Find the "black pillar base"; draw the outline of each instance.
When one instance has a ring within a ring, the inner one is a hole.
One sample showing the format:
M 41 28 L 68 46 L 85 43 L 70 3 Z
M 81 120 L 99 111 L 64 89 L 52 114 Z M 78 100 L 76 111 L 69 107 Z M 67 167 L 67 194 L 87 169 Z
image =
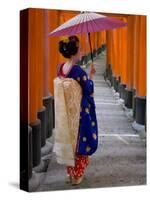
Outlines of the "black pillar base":
M 115 91 L 118 92 L 119 90 L 119 79 L 115 78 L 117 77 L 112 77 L 113 81 L 113 86 Z
M 115 92 L 117 89 L 117 80 L 115 76 L 112 76 L 112 87 L 113 85 Z
M 141 125 L 146 125 L 146 97 L 140 97 L 136 96 L 136 111 L 135 118 L 137 123 Z
M 84 60 L 84 56 L 82 56 L 80 61 L 80 65 L 83 65 Z
M 20 189 L 27 191 L 29 191 L 29 179 L 31 179 L 32 175 L 32 128 L 25 123 L 21 123 L 20 126 Z
M 35 122 L 30 124 L 30 125 L 32 128 L 32 153 L 33 151 L 32 160 L 33 167 L 34 167 L 40 164 L 41 158 L 41 121 L 39 119 Z
M 107 78 L 108 80 L 108 66 L 106 66 L 106 68 L 103 74 L 104 78 L 105 82 Z
M 86 65 L 88 61 L 87 56 L 85 56 L 84 59 L 83 64 Z
M 78 65 L 81 65 L 81 63 L 82 65 L 81 60 L 79 60 L 75 63 Z
M 135 120 L 136 112 L 136 91 L 137 90 L 133 89 L 133 95 L 132 99 L 133 111 L 133 117 Z
M 37 173 L 33 171 L 32 177 L 29 181 L 29 190 L 27 191 L 31 192 L 35 192 L 39 186 L 41 182 L 41 178 L 39 174 L 40 173 Z
M 111 66 L 112 65 L 108 64 L 107 73 L 108 80 L 110 81 L 112 87 L 113 83 L 112 76 L 112 71 Z
M 102 48 L 101 46 L 102 50 L 103 52 L 106 48 L 106 44 L 102 44 Z
M 40 119 L 41 123 L 41 147 L 43 147 L 45 145 L 46 141 L 45 142 L 46 138 L 46 108 L 45 107 L 41 108 L 38 112 L 38 118 Z
M 125 100 L 125 90 L 126 86 L 127 85 L 123 84 L 120 83 L 118 87 L 118 89 L 120 96 L 121 99 Z
M 87 58 L 87 62 L 91 60 L 91 53 L 88 53 Z
M 94 49 L 93 52 L 93 58 L 97 57 L 96 56 L 96 49 Z
M 47 139 L 46 144 L 45 146 L 41 148 L 41 163 L 37 166 L 33 168 L 33 171 L 37 173 L 46 172 L 51 159 L 52 159 L 52 153 L 53 145 L 54 144 L 50 143 Z
M 52 130 L 54 126 L 54 120 L 55 122 L 54 115 L 54 97 L 52 96 L 46 96 L 48 97 L 44 97 L 43 100 L 43 104 L 46 108 L 46 138 L 49 138 L 52 134 Z
M 54 96 L 52 97 L 52 118 L 53 118 L 53 121 L 52 121 L 52 129 L 55 128 L 55 101 L 54 101 Z M 52 132 L 52 131 L 51 131 Z M 51 134 L 52 134 L 52 133 Z
M 82 56 L 81 61 L 81 65 L 86 65 L 88 61 L 87 55 L 83 55 L 85 56 Z
M 32 176 L 32 165 L 33 167 L 32 162 L 33 158 L 32 157 L 33 154 L 32 149 L 32 129 L 29 125 L 28 128 L 28 178 L 30 179 Z
M 109 64 L 106 68 L 105 73 L 106 78 L 108 79 L 109 77 L 109 72 L 110 68 Z
M 130 109 L 133 107 L 132 101 L 133 95 L 133 90 L 128 90 L 126 87 L 125 92 L 126 92 L 125 97 L 125 106 Z
M 102 48 L 100 46 L 97 50 L 97 55 L 98 55 L 102 52 Z

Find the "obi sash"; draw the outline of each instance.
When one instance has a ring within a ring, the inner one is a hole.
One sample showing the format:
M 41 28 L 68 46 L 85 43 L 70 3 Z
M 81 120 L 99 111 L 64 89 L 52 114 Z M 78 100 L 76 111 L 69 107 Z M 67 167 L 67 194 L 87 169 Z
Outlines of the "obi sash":
M 56 159 L 59 164 L 63 164 L 69 166 L 75 166 L 75 157 L 77 141 L 78 137 L 80 112 L 80 107 L 82 94 L 82 90 L 81 87 L 77 81 L 71 78 L 60 78 L 58 77 L 54 79 L 54 89 L 55 115 L 55 119 L 54 140 L 54 148 L 53 150 L 56 154 Z

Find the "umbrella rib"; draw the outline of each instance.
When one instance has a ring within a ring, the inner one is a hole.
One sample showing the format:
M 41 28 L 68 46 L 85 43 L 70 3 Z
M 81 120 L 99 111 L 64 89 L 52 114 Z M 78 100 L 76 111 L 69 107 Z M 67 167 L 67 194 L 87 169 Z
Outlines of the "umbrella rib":
M 99 27 L 95 20 L 95 17 L 93 20 L 91 16 L 90 15 L 91 19 L 92 22 L 91 23 L 92 29 L 95 30 L 94 25 L 95 24 L 96 29 L 99 29 Z M 95 31 L 93 31 L 93 32 L 94 32 Z
M 76 24 L 71 25 L 73 26 L 70 25 L 70 26 L 70 30 L 68 31 L 66 31 L 66 35 L 67 34 L 71 35 L 71 34 L 76 32 L 78 28 L 78 25 L 81 23 L 82 19 L 83 18 L 79 18 L 79 16 L 76 18 L 77 22 L 76 20 Z M 65 29 L 69 28 L 69 27 L 67 27 L 63 30 L 65 31 Z M 74 19 L 74 20 L 75 20 L 75 19 Z
M 114 18 L 110 18 L 104 15 L 102 15 L 95 13 L 91 13 L 91 12 L 89 13 L 84 13 L 76 16 L 61 25 L 53 31 L 51 33 L 55 35 L 66 35 L 77 34 L 87 32 L 96 32 L 104 30 L 115 29 L 113 28 L 118 28 L 124 25 L 119 22 L 121 20 L 115 20 Z
M 82 24 L 81 29 L 82 34 L 84 31 L 83 32 L 84 28 L 84 24 L 83 26 Z M 84 23 L 84 22 L 83 21 L 83 23 Z
M 86 19 L 88 20 L 86 20 L 88 33 L 90 32 L 90 27 L 89 29 L 91 19 L 89 15 L 88 14 Z
M 76 26 L 75 25 L 72 27 L 71 34 L 72 32 L 73 30 L 73 34 L 74 33 L 78 32 L 78 29 L 80 25 L 83 21 L 84 18 L 82 17 L 78 19 L 78 22 Z
M 81 24 L 84 23 L 84 15 L 80 15 L 82 16 L 80 22 L 78 23 L 78 27 L 76 28 L 78 28 L 81 26 L 81 28 L 82 30 L 83 26 L 82 27 Z
M 89 24 L 88 21 L 90 22 L 90 20 L 88 20 L 87 19 L 89 19 L 89 15 L 87 13 L 86 17 L 87 27 L 88 33 L 90 32 L 89 28 Z
M 75 18 L 68 20 L 70 21 L 67 21 L 63 24 L 61 25 L 52 32 L 60 31 L 69 27 L 72 22 L 75 26 L 74 21 L 77 20 L 75 19 L 79 17 L 77 16 L 73 17 Z M 68 24 L 68 25 L 67 26 L 67 24 Z

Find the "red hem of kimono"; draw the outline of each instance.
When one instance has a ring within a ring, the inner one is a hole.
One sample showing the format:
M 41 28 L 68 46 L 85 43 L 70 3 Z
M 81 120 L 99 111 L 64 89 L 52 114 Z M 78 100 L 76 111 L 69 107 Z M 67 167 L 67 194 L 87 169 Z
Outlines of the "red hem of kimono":
M 70 166 L 67 166 L 67 173 L 69 176 L 74 178 L 77 179 L 83 176 L 85 172 L 85 170 L 89 163 L 89 156 L 85 155 L 76 155 L 75 160 L 75 165 L 74 167 Z

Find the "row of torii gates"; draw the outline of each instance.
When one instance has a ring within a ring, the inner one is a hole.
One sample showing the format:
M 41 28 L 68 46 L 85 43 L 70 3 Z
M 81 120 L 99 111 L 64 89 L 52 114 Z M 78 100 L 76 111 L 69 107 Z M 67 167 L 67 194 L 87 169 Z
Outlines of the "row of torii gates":
M 49 37 L 48 33 L 69 19 L 80 13 L 77 11 L 51 10 L 43 9 L 35 9 L 31 8 L 20 11 L 20 123 L 20 173 L 21 188 L 29 191 L 29 181 L 33 177 L 32 173 L 33 169 L 38 169 L 38 167 L 44 159 L 41 158 L 44 154 L 44 149 L 48 149 L 48 144 L 47 139 L 51 137 L 54 126 L 54 109 L 53 86 L 53 80 L 56 76 L 57 70 L 57 64 L 66 60 L 58 53 L 58 43 L 61 38 L 59 37 Z M 133 109 L 134 120 L 139 126 L 146 127 L 146 16 L 125 14 L 116 14 L 100 13 L 102 14 L 122 20 L 128 23 L 127 27 L 106 31 L 91 33 L 92 48 L 94 57 L 99 54 L 105 49 L 107 58 L 106 69 L 104 76 L 104 78 L 110 80 L 111 84 L 114 88 L 120 94 L 120 98 L 124 99 L 126 108 Z M 79 35 L 81 46 L 81 50 L 85 55 L 79 60 L 79 64 L 86 64 L 90 59 L 90 50 L 86 34 Z

